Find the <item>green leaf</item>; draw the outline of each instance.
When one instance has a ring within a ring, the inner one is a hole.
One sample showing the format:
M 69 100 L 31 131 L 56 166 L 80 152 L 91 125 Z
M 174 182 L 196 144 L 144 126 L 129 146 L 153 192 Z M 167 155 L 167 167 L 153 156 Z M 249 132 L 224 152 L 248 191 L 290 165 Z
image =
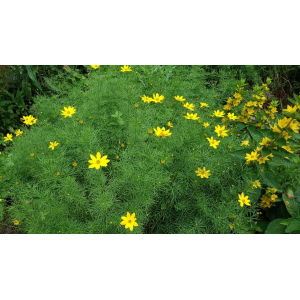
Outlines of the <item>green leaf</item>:
M 241 159 L 245 159 L 246 153 L 251 153 L 251 150 L 243 149 L 241 150 L 233 151 L 231 154 Z
M 271 158 L 271 161 L 277 163 L 287 166 L 295 165 L 295 163 L 287 159 L 282 157 L 283 156 L 277 155 L 274 154 L 274 157 Z
M 260 197 L 261 193 L 261 189 L 259 188 L 254 188 L 253 190 L 249 191 L 248 190 L 247 196 L 248 194 L 250 201 L 251 199 L 251 205 L 252 205 L 256 204 Z
M 38 89 L 42 90 L 42 89 L 39 82 L 38 81 L 36 77 L 36 70 L 32 67 L 34 66 L 28 65 L 24 66 L 26 67 L 27 73 L 29 77 L 33 82 Z
M 269 224 L 266 231 L 265 230 L 265 234 L 284 234 L 285 232 L 286 226 L 281 224 L 280 223 L 285 220 L 281 218 L 278 218 L 269 223 Z
M 295 231 L 300 231 L 300 220 L 296 218 L 292 218 L 285 231 L 287 233 L 295 233 Z
M 252 126 L 248 126 L 247 128 L 254 141 L 259 142 L 261 142 L 263 137 L 262 138 L 262 133 L 259 131 L 257 127 Z
M 261 174 L 263 183 L 264 183 L 269 186 L 276 189 L 281 192 L 282 191 L 281 187 L 276 178 L 276 175 L 270 171 L 265 173 L 262 172 Z
M 294 197 L 291 191 L 290 191 L 287 193 L 282 195 L 283 200 L 285 204 L 287 210 L 293 218 L 294 217 L 300 217 L 300 204 Z
M 242 177 L 246 182 L 251 181 L 257 180 L 259 177 L 260 176 L 254 168 L 248 168 L 244 170 L 241 175 L 242 175 Z

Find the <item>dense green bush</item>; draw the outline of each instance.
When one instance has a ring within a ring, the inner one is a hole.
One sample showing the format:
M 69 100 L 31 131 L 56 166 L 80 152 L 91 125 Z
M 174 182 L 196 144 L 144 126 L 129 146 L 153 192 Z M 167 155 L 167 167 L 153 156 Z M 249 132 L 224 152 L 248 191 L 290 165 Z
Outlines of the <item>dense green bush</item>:
M 0 156 L 1 173 L 0 198 L 0 217 L 4 223 L 11 224 L 16 220 L 20 222 L 17 226 L 19 232 L 30 233 L 132 233 L 120 225 L 121 219 L 128 212 L 136 214 L 138 226 L 134 228 L 133 233 L 240 233 L 263 232 L 270 221 L 260 206 L 259 198 L 269 185 L 262 180 L 263 188 L 256 188 L 249 184 L 247 177 L 241 175 L 249 167 L 236 152 L 242 149 L 241 142 L 246 138 L 252 139 L 252 135 L 237 127 L 238 122 L 228 122 L 212 116 L 215 110 L 221 110 L 228 97 L 232 97 L 241 81 L 225 70 L 220 71 L 217 78 L 213 78 L 212 73 L 200 66 L 133 66 L 133 72 L 121 72 L 118 66 L 103 66 L 91 72 L 89 79 L 68 88 L 68 93 L 57 95 L 38 95 L 30 112 L 38 121 L 31 126 L 24 127 L 22 136 L 13 137 L 13 141 Z M 90 154 L 94 155 L 98 152 L 109 157 L 108 165 L 97 170 L 89 168 Z M 147 103 L 140 99 L 157 93 L 164 96 L 162 103 Z M 195 105 L 193 112 L 184 108 L 180 102 L 173 98 L 177 95 L 183 95 L 186 101 Z M 158 127 L 168 128 L 172 134 L 164 138 L 159 137 L 152 131 Z M 221 138 L 216 135 L 215 126 L 225 124 L 229 135 Z M 241 207 L 238 200 L 243 191 L 249 196 L 252 205 Z M 198 177 L 194 171 L 205 166 L 211 172 L 209 178 Z M 61 110 L 70 106 L 76 108 L 76 113 L 70 118 L 61 115 Z M 221 141 L 217 148 L 210 147 L 208 140 L 211 136 Z M 200 120 L 190 120 L 185 118 L 189 113 L 198 113 Z M 59 143 L 53 150 L 49 149 L 50 141 Z M 282 170 L 289 176 L 288 167 L 282 166 Z M 207 103 L 210 107 L 201 107 L 200 102 Z M 294 172 L 299 172 L 299 165 L 294 165 Z M 284 204 L 282 209 L 289 215 Z M 203 123 L 210 123 L 206 128 Z M 263 211 L 264 221 L 260 216 Z

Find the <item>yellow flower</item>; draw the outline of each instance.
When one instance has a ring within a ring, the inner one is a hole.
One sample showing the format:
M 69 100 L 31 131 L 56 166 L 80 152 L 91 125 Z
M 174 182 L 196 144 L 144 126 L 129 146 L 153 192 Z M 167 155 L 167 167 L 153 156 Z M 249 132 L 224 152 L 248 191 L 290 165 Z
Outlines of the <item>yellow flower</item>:
M 186 99 L 182 97 L 184 96 L 177 96 L 179 95 L 175 96 L 174 95 L 174 99 L 176 99 L 178 101 L 182 102 L 186 100 Z
M 172 126 L 173 128 L 173 124 L 169 121 L 167 124 L 167 126 L 171 128 Z
M 27 116 L 24 116 L 20 119 L 23 119 L 23 123 L 27 125 L 31 125 L 30 126 L 36 123 L 37 119 L 35 118 L 31 115 Z
M 270 142 L 272 142 L 272 140 L 267 137 L 266 137 L 264 138 L 263 139 L 261 143 L 259 143 L 259 144 L 266 147 L 270 146 Z
M 154 94 L 153 95 L 153 100 L 152 101 L 156 103 L 163 103 L 164 97 L 163 95 L 159 95 L 158 93 Z
M 261 187 L 261 184 L 259 180 L 255 180 L 252 184 L 252 186 L 256 188 Z
M 3 138 L 5 142 L 8 141 L 13 141 L 12 137 L 14 136 L 12 134 L 8 134 L 6 135 L 8 136 L 4 137 Z
M 216 140 L 215 141 L 213 137 L 210 138 L 206 138 L 209 142 L 210 146 L 216 149 L 217 149 L 218 144 L 219 146 L 220 141 Z
M 299 129 L 300 123 L 296 120 L 294 118 L 293 122 L 292 120 L 289 126 L 295 133 L 299 133 Z
M 121 147 L 124 148 L 125 146 L 125 144 L 123 143 L 121 143 Z
M 244 191 L 242 194 L 238 194 L 239 200 L 238 198 L 238 202 L 240 202 L 240 206 L 243 207 L 244 205 L 244 204 L 248 206 L 252 205 L 250 204 L 250 200 L 251 201 L 248 196 L 245 196 L 244 193 Z
M 160 161 L 162 165 L 163 164 L 165 163 L 165 160 L 162 160 Z
M 277 127 L 277 123 L 276 125 L 275 123 L 273 127 L 271 126 L 273 132 L 280 133 L 281 133 L 281 130 Z
M 134 212 L 131 216 L 129 212 L 127 212 L 127 216 L 122 216 L 121 219 L 123 220 L 120 224 L 125 226 L 125 229 L 129 228 L 131 232 L 132 230 L 133 232 L 133 227 L 136 226 L 134 227 L 138 226 L 137 222 L 136 221 L 135 214 Z
M 72 117 L 73 113 L 74 115 L 76 111 L 77 110 L 73 107 L 68 106 L 70 107 L 66 108 L 68 107 L 64 107 L 64 110 L 61 110 L 62 113 L 60 114 L 62 115 L 66 118 L 67 117 Z
M 287 131 L 282 131 L 282 134 L 285 140 L 287 140 L 291 138 L 292 136 L 289 135 Z
M 257 160 L 259 163 L 260 164 L 265 164 L 266 161 L 269 160 L 268 156 L 264 157 L 262 156 L 257 159 Z
M 101 65 L 89 65 L 94 69 L 98 69 L 100 66 Z
M 243 140 L 245 141 L 241 141 L 243 142 L 239 145 L 242 146 L 246 146 L 244 147 L 250 146 L 250 144 L 248 140 Z
M 47 148 L 54 150 L 54 148 L 58 145 L 60 144 L 56 142 L 56 141 L 54 142 L 50 142 L 50 146 Z
M 18 220 L 14 220 L 14 225 L 16 225 L 16 226 L 20 224 L 20 221 Z
M 137 104 L 135 104 L 135 108 L 138 108 L 140 106 Z
M 164 138 L 171 135 L 173 133 L 170 133 L 170 129 L 166 130 L 165 127 L 159 128 L 161 127 L 157 127 L 157 129 L 154 128 L 154 131 L 157 136 Z
M 94 155 L 90 154 L 90 156 L 91 160 L 87 161 L 91 164 L 89 167 L 90 168 L 96 168 L 98 170 L 101 166 L 106 167 L 108 163 L 110 160 L 107 159 L 107 155 L 101 157 L 101 156 L 100 152 L 97 152 L 96 157 Z
M 278 123 L 279 127 L 283 129 L 283 128 L 287 127 L 287 126 L 290 122 L 292 119 L 293 118 L 288 118 L 284 117 L 283 119 L 278 120 Z
M 18 129 L 15 134 L 16 134 L 17 137 L 22 135 L 23 133 L 24 132 L 20 130 L 20 129 Z
M 222 107 L 224 108 L 222 109 L 227 110 L 231 110 L 232 109 L 232 105 L 228 103 Z
M 196 176 L 198 176 L 202 178 L 209 178 L 210 175 L 211 177 L 210 170 L 206 170 L 206 169 L 204 166 L 203 169 L 199 168 L 194 172 L 198 175 Z
M 296 105 L 293 107 L 292 108 L 289 104 L 286 109 L 283 109 L 283 111 L 287 111 L 288 112 L 293 113 L 297 111 L 298 106 Z
M 239 118 L 233 114 L 235 113 L 228 113 L 227 115 L 230 120 L 235 120 Z
M 206 122 L 204 122 L 203 125 L 206 129 L 208 126 L 210 126 L 210 123 Z
M 204 107 L 208 107 L 210 106 L 206 103 L 200 102 L 201 108 Z
M 130 66 L 124 65 L 125 66 L 121 67 L 121 72 L 128 72 L 132 71 L 132 68 Z
M 35 155 L 35 153 L 30 153 L 30 156 L 34 157 Z
M 213 115 L 217 117 L 224 117 L 225 113 L 222 111 L 217 110 L 216 112 L 215 110 Z
M 57 172 L 56 175 L 59 176 L 62 174 L 59 172 Z
M 153 99 L 152 98 L 145 95 L 141 97 L 142 101 L 146 103 L 149 103 L 153 101 Z
M 152 134 L 153 132 L 153 130 L 152 129 L 148 129 L 148 134 Z
M 247 153 L 245 157 L 245 159 L 248 161 L 246 162 L 247 164 L 250 163 L 252 161 L 253 161 L 257 160 L 259 155 L 258 156 L 257 151 L 252 151 L 251 154 L 249 154 Z
M 295 152 L 291 150 L 293 149 L 289 146 L 282 146 L 283 150 L 284 149 L 290 153 L 294 154 L 293 153 Z
M 76 167 L 78 166 L 77 162 L 73 162 L 72 164 L 75 168 Z
M 193 103 L 189 103 L 187 102 L 182 106 L 192 111 L 194 111 L 194 109 L 195 105 Z
M 196 120 L 200 118 L 198 117 L 196 112 L 195 114 L 191 113 L 192 114 L 187 113 L 187 116 L 184 116 L 184 118 L 192 120 Z
M 223 137 L 228 136 L 227 132 L 229 131 L 225 129 L 225 125 L 224 125 L 221 127 L 220 125 L 216 125 L 218 126 L 215 126 L 215 131 L 219 137 Z

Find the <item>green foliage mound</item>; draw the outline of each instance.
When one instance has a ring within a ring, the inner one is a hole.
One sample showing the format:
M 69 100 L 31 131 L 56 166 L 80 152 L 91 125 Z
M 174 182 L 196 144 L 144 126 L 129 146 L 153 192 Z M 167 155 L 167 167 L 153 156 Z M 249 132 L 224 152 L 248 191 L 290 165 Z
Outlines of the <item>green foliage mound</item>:
M 219 73 L 218 82 L 212 81 L 209 73 L 199 66 L 135 66 L 132 72 L 121 72 L 118 66 L 102 66 L 96 70 L 92 70 L 83 88 L 82 84 L 74 84 L 68 93 L 37 97 L 30 113 L 37 119 L 37 124 L 21 129 L 25 132 L 20 136 L 14 137 L 12 142 L 0 156 L 1 171 L 0 188 L 0 219 L 5 222 L 19 221 L 18 230 L 24 233 L 228 233 L 232 232 L 243 233 L 255 232 L 260 209 L 258 204 L 240 207 L 237 196 L 247 189 L 251 198 L 260 198 L 261 190 L 250 187 L 241 174 L 247 167 L 244 160 L 232 155 L 233 150 L 240 150 L 242 138 L 233 133 L 234 125 L 228 128 L 230 135 L 218 139 L 213 127 L 221 122 L 212 116 L 214 110 L 221 109 L 227 97 L 233 94 L 239 81 L 224 72 Z M 99 169 L 89 168 L 90 153 L 95 156 L 98 151 L 110 160 L 107 166 Z M 177 95 L 183 95 L 186 101 L 195 105 L 194 113 L 198 113 L 200 121 L 183 118 L 191 111 L 184 108 L 180 102 L 173 98 Z M 138 226 L 131 231 L 120 224 L 127 212 L 136 214 Z M 150 97 L 157 93 L 165 97 L 162 103 L 145 103 L 140 98 L 145 95 Z M 158 127 L 170 129 L 171 135 L 164 138 L 157 136 L 152 131 Z M 211 171 L 211 176 L 207 179 L 196 176 L 195 170 L 204 167 Z M 76 112 L 71 118 L 62 116 L 60 111 L 69 106 L 76 108 Z M 210 147 L 207 138 L 212 136 L 221 141 L 217 149 Z M 60 143 L 53 150 L 48 147 L 54 141 Z M 206 102 L 210 107 L 200 107 L 199 102 Z M 207 128 L 203 127 L 204 122 L 211 123 Z M 168 127 L 169 120 L 174 127 Z

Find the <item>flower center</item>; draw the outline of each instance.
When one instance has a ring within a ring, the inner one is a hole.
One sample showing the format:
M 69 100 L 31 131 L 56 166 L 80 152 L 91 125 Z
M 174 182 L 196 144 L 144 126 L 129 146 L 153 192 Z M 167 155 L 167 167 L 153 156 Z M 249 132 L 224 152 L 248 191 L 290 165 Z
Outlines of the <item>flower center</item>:
M 132 221 L 133 220 L 128 220 L 128 223 L 131 223 Z
M 71 114 L 71 113 L 68 109 L 67 114 Z
M 100 164 L 100 160 L 98 160 L 97 159 L 96 164 Z

